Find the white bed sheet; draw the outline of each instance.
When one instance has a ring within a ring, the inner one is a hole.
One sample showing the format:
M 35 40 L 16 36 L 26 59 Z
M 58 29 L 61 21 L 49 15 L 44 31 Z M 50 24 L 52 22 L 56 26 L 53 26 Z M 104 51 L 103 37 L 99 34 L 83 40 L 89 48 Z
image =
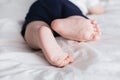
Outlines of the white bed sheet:
M 120 11 L 120 0 L 110 0 L 109 4 L 106 8 L 108 12 L 103 15 L 95 16 L 97 15 L 89 16 L 94 19 L 97 20 L 101 27 L 102 31 L 102 36 L 101 40 L 88 42 L 77 42 L 65 39 L 60 37 L 56 38 L 61 47 L 75 58 L 75 62 L 63 68 L 57 68 L 53 66 L 50 65 L 45 59 L 41 51 L 34 51 L 29 48 L 25 42 L 20 34 L 21 26 L 22 24 L 18 21 L 22 21 L 24 16 L 25 12 L 21 14 L 22 18 L 17 18 L 10 16 L 6 16 L 2 11 L 0 22 L 0 80 L 120 80 L 120 15 L 119 17 Z M 9 0 L 5 0 L 0 2 L 0 10 L 4 8 L 6 8 L 5 5 L 10 4 Z M 15 1 L 16 0 L 11 0 L 11 1 Z M 31 2 L 33 1 L 35 0 L 31 0 Z M 28 8 L 24 9 L 27 10 L 27 9 Z

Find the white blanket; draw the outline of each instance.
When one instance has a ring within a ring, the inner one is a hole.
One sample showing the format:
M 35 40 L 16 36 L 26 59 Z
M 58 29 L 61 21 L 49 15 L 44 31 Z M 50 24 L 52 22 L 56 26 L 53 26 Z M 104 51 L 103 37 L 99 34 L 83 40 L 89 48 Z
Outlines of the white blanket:
M 96 41 L 84 42 L 77 42 L 65 39 L 60 37 L 56 38 L 61 47 L 67 52 L 71 54 L 75 59 L 74 63 L 70 64 L 63 68 L 58 68 L 50 65 L 46 60 L 41 52 L 42 51 L 35 51 L 28 47 L 24 40 L 20 34 L 21 27 L 22 25 L 19 21 L 14 18 L 10 17 L 9 18 L 5 17 L 4 17 L 2 13 L 0 16 L 2 16 L 0 20 L 0 80 L 120 80 L 120 22 L 120 5 L 120 0 L 111 0 L 109 4 L 106 8 L 108 12 L 103 15 L 95 16 L 97 15 L 89 16 L 92 18 L 96 20 L 97 20 L 101 27 L 102 31 L 102 35 L 101 40 Z M 1 0 L 0 4 L 2 9 L 8 4 L 10 5 L 10 4 L 9 0 L 5 0 L 2 2 Z M 16 0 L 11 0 L 12 1 L 18 1 Z M 19 18 L 19 20 L 23 20 L 21 19 Z M 4 6 L 3 8 L 2 3 Z

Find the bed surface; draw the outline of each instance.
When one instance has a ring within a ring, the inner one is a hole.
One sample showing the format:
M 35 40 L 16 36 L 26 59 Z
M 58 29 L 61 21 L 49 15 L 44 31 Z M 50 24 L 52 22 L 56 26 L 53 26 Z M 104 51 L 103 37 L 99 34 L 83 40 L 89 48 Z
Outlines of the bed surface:
M 69 40 L 59 37 L 56 38 L 61 47 L 67 52 L 71 54 L 75 58 L 75 62 L 63 68 L 57 68 L 53 66 L 50 65 L 46 60 L 41 52 L 42 51 L 34 51 L 28 47 L 24 40 L 20 34 L 22 23 L 21 23 L 24 19 L 24 17 L 29 7 L 35 0 L 17 0 L 15 4 L 14 0 L 1 0 L 0 3 L 0 80 L 120 80 L 120 0 L 110 0 L 109 4 L 106 7 L 107 13 L 98 16 L 96 15 L 88 16 L 91 18 L 97 20 L 100 25 L 102 31 L 102 35 L 101 40 L 96 41 L 84 42 L 77 42 Z M 21 3 L 23 6 L 20 7 Z M 14 9 L 16 11 L 11 11 Z

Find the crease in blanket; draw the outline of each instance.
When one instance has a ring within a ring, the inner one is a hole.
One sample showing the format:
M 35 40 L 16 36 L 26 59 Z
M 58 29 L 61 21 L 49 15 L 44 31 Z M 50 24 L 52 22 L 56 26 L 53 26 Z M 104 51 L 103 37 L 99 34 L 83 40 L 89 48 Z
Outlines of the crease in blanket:
M 74 57 L 75 61 L 76 62 L 72 63 L 72 65 L 81 70 L 85 70 L 91 65 L 93 65 L 91 64 L 95 62 L 93 61 L 97 61 L 97 53 L 96 55 L 97 51 L 96 50 L 91 48 L 87 43 L 83 42 L 78 42 L 70 40 L 64 39 L 66 38 L 58 37 L 57 38 L 58 43 L 63 49 L 63 50 L 70 54 Z

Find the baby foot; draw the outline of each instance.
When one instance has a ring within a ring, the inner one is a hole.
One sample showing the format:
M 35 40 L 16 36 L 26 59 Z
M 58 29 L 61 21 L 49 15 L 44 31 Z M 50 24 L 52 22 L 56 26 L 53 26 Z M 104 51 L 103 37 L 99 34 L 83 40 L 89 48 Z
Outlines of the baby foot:
M 62 36 L 66 38 L 78 41 L 83 41 L 96 40 L 100 38 L 100 34 L 101 34 L 99 27 L 99 26 L 94 20 L 90 20 L 83 17 L 77 16 L 71 16 L 73 17 L 69 17 L 64 19 L 57 19 L 53 21 L 51 25 L 52 29 Z
M 72 56 L 66 53 L 62 52 L 57 52 L 59 53 L 51 53 L 53 54 L 50 53 L 46 54 L 46 57 L 51 64 L 58 67 L 63 67 L 73 62 L 73 60 Z M 53 50 L 53 52 L 54 52 L 54 51 Z
M 73 63 L 73 60 L 72 56 L 71 56 L 63 51 L 61 48 L 58 44 L 55 38 L 52 33 L 51 29 L 45 26 L 41 26 L 40 28 L 39 35 L 39 39 L 40 47 L 42 50 L 49 63 L 52 63 L 50 64 L 54 65 L 58 67 L 62 67 L 66 66 L 66 65 L 71 63 L 72 61 Z

